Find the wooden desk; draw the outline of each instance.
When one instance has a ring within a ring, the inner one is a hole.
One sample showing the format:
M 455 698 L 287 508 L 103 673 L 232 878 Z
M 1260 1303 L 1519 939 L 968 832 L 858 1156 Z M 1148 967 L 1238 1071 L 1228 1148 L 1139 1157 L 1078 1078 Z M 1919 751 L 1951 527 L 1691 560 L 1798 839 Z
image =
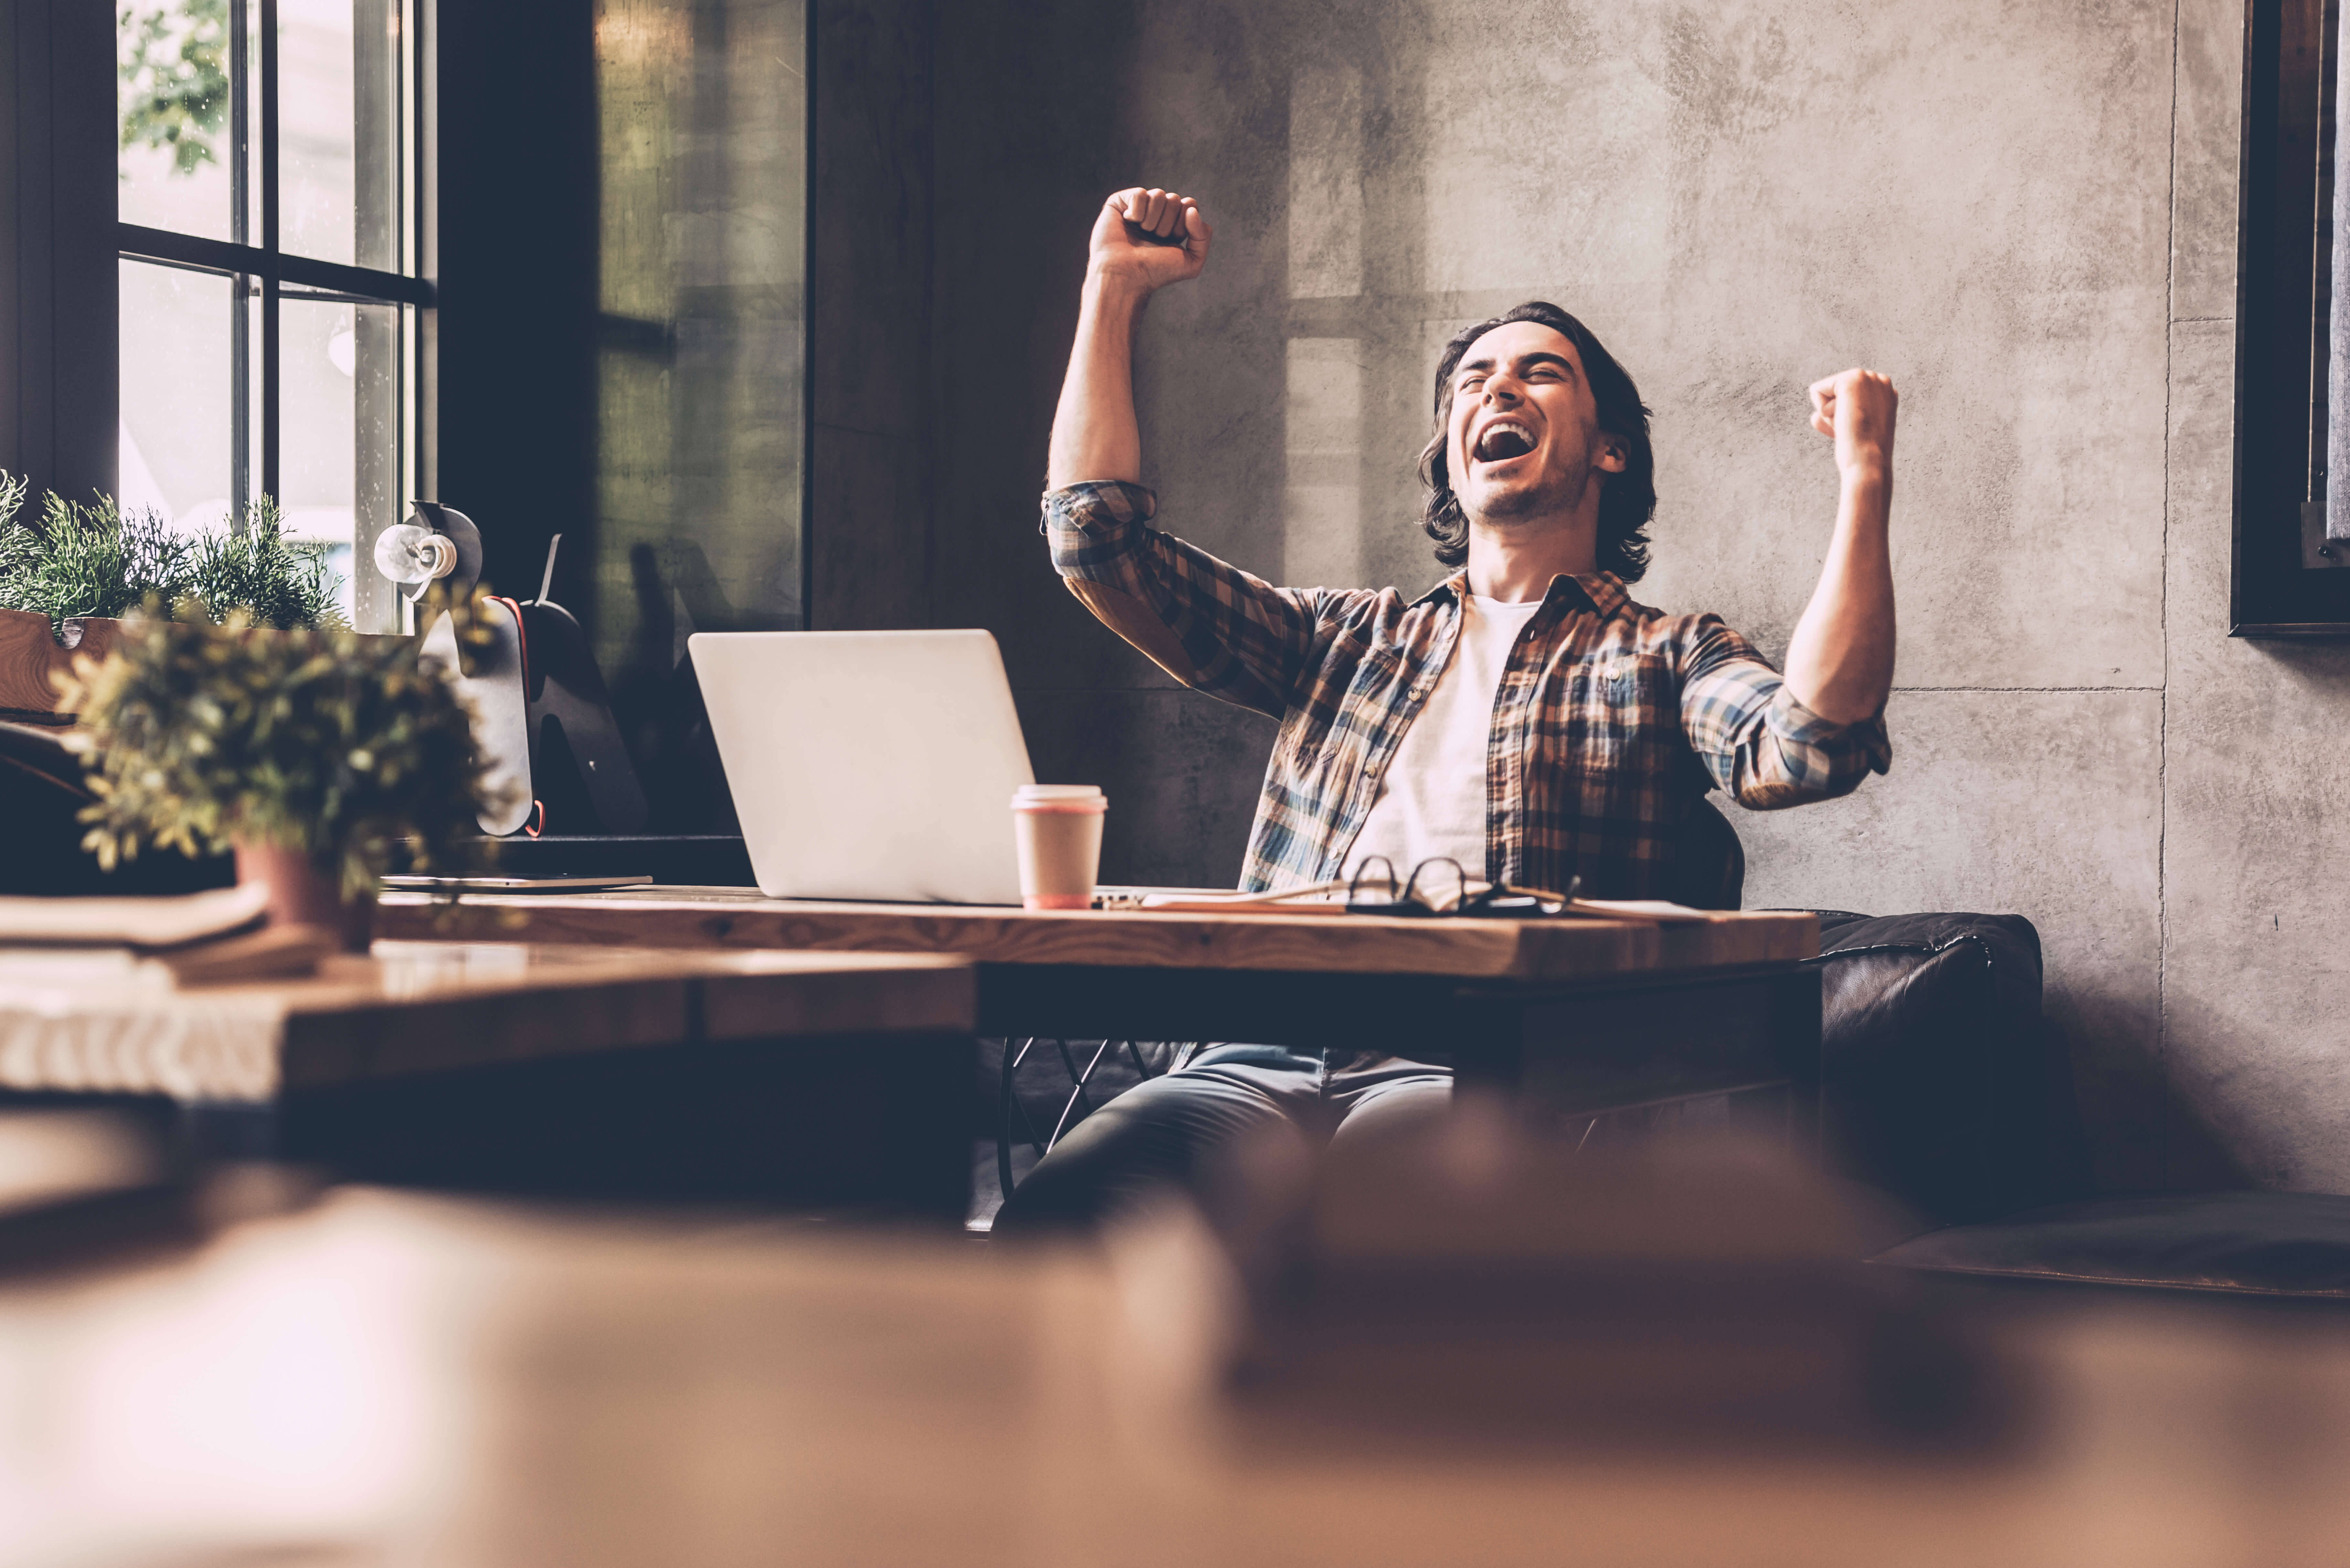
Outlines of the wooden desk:
M 186 1121 L 216 1129 L 234 1106 L 269 1107 L 265 1134 L 275 1152 L 380 1179 L 541 1191 L 863 1201 L 908 1199 L 954 1213 L 966 1188 L 975 972 L 964 960 L 923 954 L 687 951 L 498 942 L 389 942 L 366 958 L 334 957 L 314 977 L 181 991 L 161 979 L 74 955 L 9 952 L 0 963 L 0 1090 L 163 1100 L 203 1108 Z
M 1371 1048 L 1452 1060 L 1464 1080 L 1490 1082 L 1564 1115 L 1815 1080 L 1819 1050 L 1817 973 L 1801 963 L 1817 953 L 1817 919 L 1805 912 L 1739 912 L 1678 928 L 1635 922 L 1097 912 L 774 900 L 748 889 L 659 888 L 579 896 L 467 896 L 441 930 L 458 935 L 504 931 L 540 940 L 723 950 L 769 950 L 955 954 L 978 963 L 978 1033 L 1013 1037 L 1214 1040 Z M 437 929 L 423 895 L 391 895 L 379 914 L 383 930 L 408 938 Z
M 971 966 L 945 956 L 776 952 L 705 953 L 502 942 L 450 943 L 381 941 L 368 958 L 332 956 L 313 977 L 183 990 L 70 953 L 8 955 L 17 973 L 0 972 L 0 1088 L 157 1095 L 192 1103 L 266 1102 L 282 1092 L 611 1051 L 775 1037 L 972 1032 L 975 993 Z
M 1817 918 L 1801 910 L 1717 914 L 1703 923 L 1667 927 L 1633 921 L 1435 919 L 1393 918 L 1028 910 L 1014 908 L 886 904 L 768 898 L 750 889 L 668 887 L 577 895 L 468 895 L 461 900 L 450 932 L 469 935 L 502 931 L 531 940 L 704 950 L 782 950 L 948 953 L 994 965 L 1432 975 L 1535 983 L 1801 960 L 1818 951 Z M 436 931 L 426 894 L 387 894 L 378 928 L 386 935 L 424 939 Z

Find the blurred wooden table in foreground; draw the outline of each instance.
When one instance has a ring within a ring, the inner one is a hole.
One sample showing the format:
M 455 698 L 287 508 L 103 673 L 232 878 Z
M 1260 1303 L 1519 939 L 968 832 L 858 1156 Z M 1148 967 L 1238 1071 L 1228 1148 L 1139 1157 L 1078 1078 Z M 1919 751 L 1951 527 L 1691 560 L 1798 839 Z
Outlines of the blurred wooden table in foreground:
M 216 1116 L 236 1105 L 269 1107 L 274 1151 L 370 1179 L 512 1190 L 905 1204 L 958 1218 L 968 1185 L 974 973 L 964 960 L 914 954 L 676 951 L 521 943 L 380 941 L 369 957 L 330 957 L 312 977 L 175 990 L 165 976 L 122 955 L 15 949 L 0 953 L 0 1091 L 179 1102 Z
M 2350 1350 L 2337 1331 L 2240 1332 L 2172 1315 L 2058 1317 L 2017 1324 L 2037 1368 L 2044 1418 L 2014 1450 L 1938 1464 L 1880 1455 L 1655 1449 L 1460 1453 L 1409 1429 L 1374 1434 L 1345 1454 L 1253 1447 L 1225 1426 L 1171 1323 L 1214 1281 L 1155 1274 L 1107 1258 L 762 1223 L 650 1224 L 344 1189 L 309 1210 L 239 1224 L 195 1252 L 102 1275 L 0 1282 L 0 1559 L 18 1568 L 377 1565 L 718 1568 L 777 1563 L 1422 1567 L 1560 1563 L 1833 1568 L 2334 1563 L 2350 1532 Z

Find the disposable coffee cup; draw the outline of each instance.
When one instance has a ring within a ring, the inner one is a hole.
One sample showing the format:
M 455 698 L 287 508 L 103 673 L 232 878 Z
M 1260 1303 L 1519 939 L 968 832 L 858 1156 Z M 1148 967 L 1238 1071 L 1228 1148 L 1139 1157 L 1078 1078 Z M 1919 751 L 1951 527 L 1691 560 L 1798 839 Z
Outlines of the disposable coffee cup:
M 1034 784 L 1020 787 L 1012 802 L 1024 906 L 1031 909 L 1088 909 L 1096 884 L 1107 801 L 1098 786 Z

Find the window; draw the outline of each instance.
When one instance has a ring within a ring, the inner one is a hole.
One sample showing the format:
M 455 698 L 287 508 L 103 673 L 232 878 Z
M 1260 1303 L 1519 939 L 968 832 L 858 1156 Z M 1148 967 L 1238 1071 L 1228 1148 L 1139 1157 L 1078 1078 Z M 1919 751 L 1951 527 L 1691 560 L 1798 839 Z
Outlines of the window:
M 117 10 L 120 397 L 119 498 L 126 509 L 152 508 L 183 531 L 239 526 L 264 496 L 278 504 L 289 536 L 326 544 L 356 628 L 398 630 L 398 600 L 367 566 L 376 534 L 400 520 L 416 487 L 425 409 L 419 389 L 421 317 L 435 303 L 424 269 L 421 0 L 119 0 Z

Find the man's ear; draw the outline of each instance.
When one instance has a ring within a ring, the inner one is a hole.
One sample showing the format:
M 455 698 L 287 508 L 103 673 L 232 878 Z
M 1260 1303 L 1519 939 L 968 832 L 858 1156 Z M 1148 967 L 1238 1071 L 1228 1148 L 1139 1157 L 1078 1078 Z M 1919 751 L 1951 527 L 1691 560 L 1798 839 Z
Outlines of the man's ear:
M 1602 431 L 1599 453 L 1596 464 L 1602 471 L 1612 473 L 1624 472 L 1628 464 L 1628 451 L 1627 443 L 1611 433 Z

